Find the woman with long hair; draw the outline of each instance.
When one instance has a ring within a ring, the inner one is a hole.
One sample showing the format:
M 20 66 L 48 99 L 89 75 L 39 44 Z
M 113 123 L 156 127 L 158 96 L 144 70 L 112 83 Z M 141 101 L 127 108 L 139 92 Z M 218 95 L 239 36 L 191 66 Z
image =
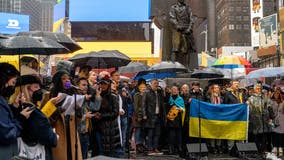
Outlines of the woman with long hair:
M 19 146 L 20 151 L 19 155 L 27 158 L 34 158 L 37 156 L 41 155 L 42 159 L 50 160 L 52 156 L 51 155 L 51 148 L 56 146 L 58 137 L 55 132 L 52 128 L 48 119 L 40 109 L 38 109 L 37 102 L 42 100 L 42 96 L 43 92 L 41 89 L 41 82 L 39 78 L 35 76 L 31 75 L 24 75 L 18 78 L 16 86 L 17 86 L 16 91 L 11 97 L 10 100 L 11 102 L 15 101 L 16 97 L 21 91 L 26 100 L 23 104 L 24 107 L 28 106 L 33 107 L 33 111 L 25 124 L 23 128 L 22 132 L 20 136 L 19 142 L 25 144 L 29 146 L 35 146 L 41 148 L 40 153 L 24 153 L 25 151 Z M 56 97 L 52 99 L 51 98 L 50 103 L 56 103 L 56 101 L 59 101 L 60 97 Z
M 10 159 L 17 154 L 17 138 L 21 135 L 22 127 L 26 122 L 30 115 L 32 111 L 30 111 L 28 107 L 22 110 L 20 107 L 20 101 L 24 102 L 24 98 L 20 93 L 16 98 L 13 104 L 9 105 L 7 100 L 15 91 L 16 79 L 20 74 L 15 67 L 7 63 L 0 63 L 0 69 L 1 67 L 0 74 L 0 159 L 7 160 L 5 159 Z

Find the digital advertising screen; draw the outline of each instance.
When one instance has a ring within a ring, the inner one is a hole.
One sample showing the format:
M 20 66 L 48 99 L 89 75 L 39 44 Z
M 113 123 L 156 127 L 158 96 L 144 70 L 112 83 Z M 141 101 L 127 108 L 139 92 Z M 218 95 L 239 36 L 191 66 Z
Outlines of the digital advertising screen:
M 150 17 L 151 4 L 151 0 L 70 0 L 69 9 L 69 20 L 75 22 L 146 22 L 150 21 L 149 17 Z
M 14 14 L 8 13 L 0 12 L 0 33 L 3 34 L 15 34 L 19 32 L 29 31 L 29 16 L 27 15 L 18 14 Z

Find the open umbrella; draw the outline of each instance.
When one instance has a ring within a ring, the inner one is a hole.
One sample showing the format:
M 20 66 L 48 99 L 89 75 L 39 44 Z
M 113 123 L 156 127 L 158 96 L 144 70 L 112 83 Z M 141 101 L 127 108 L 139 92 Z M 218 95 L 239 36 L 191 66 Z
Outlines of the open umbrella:
M 148 79 L 160 79 L 172 77 L 176 76 L 177 74 L 186 73 L 188 72 L 188 69 L 183 65 L 178 62 L 166 61 L 162 61 L 162 62 L 152 65 L 148 70 L 139 72 L 137 74 L 134 78 L 134 80 L 138 80 L 139 78 L 143 78 L 147 80 Z
M 143 63 L 135 62 L 130 62 L 129 64 L 125 66 L 119 67 L 119 72 L 122 73 L 133 73 L 141 71 L 144 71 L 148 69 L 149 67 L 149 66 Z
M 227 69 L 239 68 L 243 66 L 246 67 L 251 67 L 252 65 L 244 58 L 240 56 L 233 55 L 229 55 L 227 56 L 223 56 L 217 59 L 215 63 L 211 66 L 218 68 L 229 68 Z
M 114 68 L 127 65 L 131 60 L 129 57 L 122 53 L 116 50 L 104 50 L 97 52 L 93 52 L 82 54 L 78 54 L 70 58 L 69 60 L 73 62 L 78 66 L 82 66 L 87 65 L 91 66 L 93 68 Z
M 178 74 L 175 72 L 153 72 L 148 70 L 146 71 L 141 71 L 137 73 L 133 79 L 134 80 L 140 80 L 138 79 L 142 78 L 146 80 L 157 79 L 162 79 L 176 76 Z
M 267 77 L 271 77 L 284 76 L 284 67 L 270 67 L 268 68 L 264 68 L 253 71 L 250 72 L 247 76 L 247 78 L 256 78 Z
M 168 72 L 173 72 L 184 73 L 188 72 L 188 68 L 185 67 L 185 66 L 178 62 L 166 61 L 162 61 L 159 63 L 157 63 L 151 66 L 148 70 L 153 72 L 154 73 L 161 72 L 159 73 Z
M 36 38 L 24 36 L 11 36 L 13 37 L 1 38 L 0 41 L 0 55 L 11 55 L 32 54 L 44 55 L 61 54 L 69 53 L 71 51 L 62 45 L 50 39 L 44 38 Z
M 205 68 L 201 70 L 194 70 L 192 74 L 191 73 L 191 78 L 205 79 L 208 78 L 208 79 L 211 78 L 220 78 L 224 77 L 224 75 L 220 70 L 213 68 Z
M 79 44 L 78 44 L 72 39 L 70 37 L 63 33 L 58 32 L 40 31 L 30 31 L 28 32 L 20 32 L 16 35 L 24 36 L 39 37 L 41 37 L 51 39 L 61 44 L 67 48 L 72 52 L 74 52 L 78 50 L 82 49 Z

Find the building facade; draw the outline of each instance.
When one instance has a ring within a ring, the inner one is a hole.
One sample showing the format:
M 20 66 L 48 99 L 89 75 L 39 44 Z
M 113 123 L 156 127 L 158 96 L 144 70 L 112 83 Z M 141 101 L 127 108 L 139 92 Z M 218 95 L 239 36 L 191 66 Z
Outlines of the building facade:
M 251 44 L 251 38 L 250 9 L 250 1 L 248 0 L 217 0 L 216 2 L 217 14 L 217 22 L 218 44 L 218 48 L 219 48 L 223 46 L 250 46 Z M 277 4 L 276 0 L 263 0 L 263 16 L 266 16 L 277 12 Z
M 34 30 L 45 31 L 52 31 L 53 19 L 53 7 L 56 2 L 56 0 L 0 0 L 0 12 L 12 13 L 29 15 L 30 17 L 30 31 L 36 31 Z

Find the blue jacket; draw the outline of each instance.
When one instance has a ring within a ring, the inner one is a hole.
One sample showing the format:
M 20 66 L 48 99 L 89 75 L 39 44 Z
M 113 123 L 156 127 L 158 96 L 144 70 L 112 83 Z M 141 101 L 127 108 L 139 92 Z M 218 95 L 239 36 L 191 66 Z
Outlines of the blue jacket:
M 10 106 L 9 106 L 7 101 L 4 97 L 0 96 L 0 159 L 11 159 L 11 157 L 17 154 L 17 137 L 19 137 L 22 129 L 21 124 L 15 117 Z

